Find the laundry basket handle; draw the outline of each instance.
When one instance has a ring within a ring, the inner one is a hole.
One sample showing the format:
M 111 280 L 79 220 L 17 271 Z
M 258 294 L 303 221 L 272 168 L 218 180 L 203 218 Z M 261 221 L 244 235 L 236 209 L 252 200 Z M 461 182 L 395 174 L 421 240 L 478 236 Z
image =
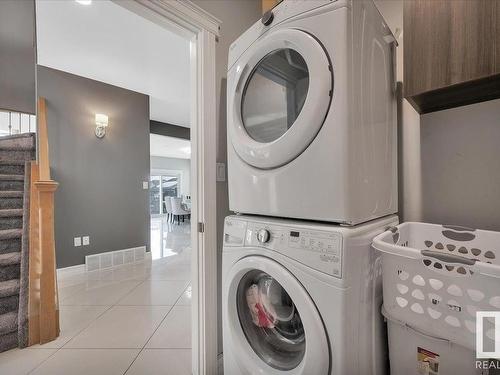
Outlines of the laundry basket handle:
M 470 259 L 460 256 L 452 254 L 449 254 L 437 251 L 427 250 L 421 250 L 421 254 L 424 256 L 435 258 L 444 262 L 449 263 L 458 263 L 467 265 L 471 266 L 475 264 L 476 260 L 472 259 Z

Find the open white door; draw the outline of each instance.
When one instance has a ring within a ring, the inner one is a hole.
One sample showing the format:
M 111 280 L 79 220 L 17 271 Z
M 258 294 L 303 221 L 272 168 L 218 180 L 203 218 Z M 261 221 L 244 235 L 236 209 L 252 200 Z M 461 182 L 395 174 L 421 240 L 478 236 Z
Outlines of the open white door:
M 195 77 L 197 101 L 193 107 L 193 125 L 191 129 L 192 150 L 191 179 L 197 190 L 194 203 L 196 214 L 192 216 L 192 249 L 193 253 L 192 268 L 192 278 L 193 296 L 192 303 L 193 325 L 192 344 L 193 374 L 217 374 L 217 241 L 216 198 L 216 103 L 215 56 L 215 34 L 203 29 L 192 43 L 193 65 L 197 72 L 191 76 Z

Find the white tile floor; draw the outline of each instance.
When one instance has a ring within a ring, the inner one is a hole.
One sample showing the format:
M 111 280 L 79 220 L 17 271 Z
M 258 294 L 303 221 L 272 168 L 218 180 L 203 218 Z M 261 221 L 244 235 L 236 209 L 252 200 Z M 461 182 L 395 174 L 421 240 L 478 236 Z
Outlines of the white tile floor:
M 88 273 L 81 271 L 63 272 L 59 278 L 61 333 L 58 339 L 42 346 L 38 345 L 22 350 L 15 349 L 0 354 L 0 375 L 69 375 L 124 375 L 186 375 L 191 374 L 191 338 L 190 235 L 189 224 L 178 226 L 169 224 L 159 218 L 153 218 L 152 223 L 152 242 L 153 261 L 107 270 Z

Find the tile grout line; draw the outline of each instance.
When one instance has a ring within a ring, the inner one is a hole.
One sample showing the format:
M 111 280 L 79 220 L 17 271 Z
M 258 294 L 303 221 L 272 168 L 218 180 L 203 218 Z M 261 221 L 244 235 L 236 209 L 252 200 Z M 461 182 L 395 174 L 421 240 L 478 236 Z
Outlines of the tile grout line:
M 109 308 L 104 311 L 100 314 L 87 326 L 81 330 L 63 345 L 60 349 L 62 349 L 74 339 L 81 333 L 106 313 L 116 306 L 118 302 L 134 290 L 140 285 L 144 282 L 147 280 L 145 280 L 142 282 L 140 282 L 134 287 L 129 291 L 121 298 L 113 304 L 111 305 L 102 305 L 105 306 L 109 306 Z M 100 305 L 94 305 L 97 306 L 102 306 Z M 79 348 L 73 348 L 76 349 L 81 349 Z
M 114 306 L 109 306 L 109 308 L 104 311 L 100 314 L 94 319 L 86 326 L 80 330 L 72 337 L 61 346 L 57 348 L 46 348 L 49 349 L 54 349 L 55 351 L 48 357 L 35 367 L 27 373 L 27 375 L 32 373 L 36 370 L 43 364 L 46 362 L 57 353 L 61 350 L 72 340 L 77 336 L 84 330 L 90 326 L 93 323 L 100 317 L 112 308 Z M 40 349 L 36 349 L 34 350 L 38 350 Z
M 139 351 L 125 371 L 124 374 L 128 372 L 139 356 L 146 348 L 146 347 L 166 319 L 171 313 L 174 307 L 186 307 L 191 305 L 178 305 L 179 301 L 190 286 L 191 282 L 191 276 L 188 281 L 184 278 L 178 279 L 165 279 L 160 276 L 157 280 L 152 274 L 152 267 L 145 270 L 147 275 L 130 279 L 120 280 L 104 280 L 100 279 L 82 280 L 82 283 L 88 284 L 89 281 L 108 281 L 117 284 L 126 281 L 137 281 L 138 283 L 124 294 L 122 297 L 112 304 L 96 305 L 92 304 L 88 305 L 76 304 L 61 304 L 61 306 L 76 306 L 81 307 L 104 306 L 108 307 L 100 313 L 59 347 L 51 348 L 40 348 L 34 350 L 53 350 L 53 353 L 51 354 L 32 369 L 26 373 L 31 374 L 40 368 L 44 364 L 62 350 L 103 350 L 107 349 L 114 350 L 137 350 Z M 94 323 L 113 308 L 118 306 L 152 306 L 165 307 L 170 306 L 170 308 L 141 348 L 68 348 L 67 345 Z M 187 283 L 185 287 L 172 305 L 119 305 L 120 302 L 142 285 L 147 281 L 182 281 Z M 65 297 L 65 299 L 70 299 L 82 292 L 79 290 Z M 168 348 L 170 350 L 189 350 L 193 347 L 187 348 Z M 76 286 L 80 282 L 72 283 L 71 281 L 70 285 L 63 286 L 68 288 Z M 163 350 L 167 348 L 149 348 L 152 350 Z M 110 271 L 115 270 L 112 268 L 104 271 Z M 141 264 L 145 264 L 144 260 Z
M 124 375 L 128 372 L 139 356 L 144 350 L 145 348 L 159 328 L 163 323 L 167 317 L 171 312 L 175 306 L 189 286 L 190 282 L 191 283 L 191 279 L 186 287 L 179 296 L 175 302 L 161 321 L 148 339 L 140 350 L 136 357 L 134 359 L 123 374 Z M 163 348 L 153 348 L 156 349 L 165 349 Z M 177 348 L 180 349 L 187 349 L 185 348 Z M 192 326 L 192 322 L 191 320 L 191 324 Z
M 65 346 L 97 320 L 107 312 L 113 308 L 119 301 L 114 304 L 110 305 L 65 305 L 68 306 L 110 306 L 105 310 L 94 319 L 90 323 L 80 330 L 72 337 L 59 348 L 46 348 L 49 349 L 55 349 L 54 353 L 53 353 L 27 373 L 27 375 L 32 373 L 45 363 L 57 353 L 61 350 L 63 350 Z M 126 295 L 136 289 L 140 285 L 148 279 L 145 279 L 129 291 Z M 82 348 L 75 348 L 76 351 Z M 101 348 L 95 348 L 99 350 Z M 70 349 L 69 347 L 65 350 Z M 138 348 L 133 348 L 136 349 Z

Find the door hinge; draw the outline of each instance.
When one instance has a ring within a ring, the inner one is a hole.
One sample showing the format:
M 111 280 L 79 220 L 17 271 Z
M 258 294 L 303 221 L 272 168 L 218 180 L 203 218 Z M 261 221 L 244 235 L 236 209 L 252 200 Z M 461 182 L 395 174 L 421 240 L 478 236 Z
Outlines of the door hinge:
M 198 222 L 198 232 L 200 233 L 204 233 L 205 231 L 205 224 L 202 222 Z

